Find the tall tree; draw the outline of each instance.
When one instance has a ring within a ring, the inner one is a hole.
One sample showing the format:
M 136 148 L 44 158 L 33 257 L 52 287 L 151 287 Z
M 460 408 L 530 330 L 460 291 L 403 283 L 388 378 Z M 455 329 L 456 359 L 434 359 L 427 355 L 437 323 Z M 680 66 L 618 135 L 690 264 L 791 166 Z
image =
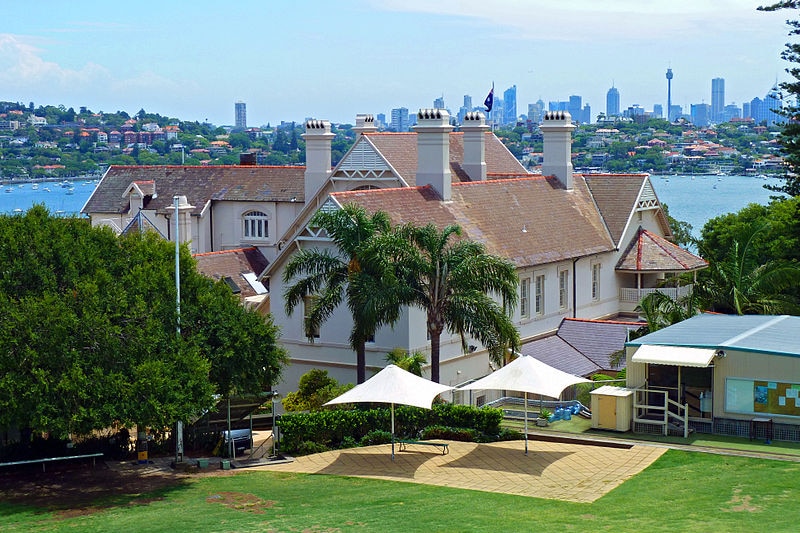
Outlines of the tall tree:
M 509 315 L 517 300 L 518 277 L 514 265 L 502 258 L 487 253 L 483 244 L 467 240 L 456 240 L 462 234 L 459 225 L 449 225 L 441 231 L 433 224 L 420 227 L 410 224 L 396 228 L 392 261 L 396 266 L 400 283 L 409 291 L 401 294 L 402 299 L 426 312 L 427 330 L 431 344 L 431 381 L 440 381 L 440 339 L 445 329 L 460 333 L 465 352 L 467 335 L 481 342 L 488 350 L 493 360 L 503 363 L 508 348 L 515 349 L 520 344 L 519 334 Z M 493 296 L 499 297 L 502 303 L 498 304 Z
M 795 99 L 791 104 L 789 99 L 785 99 L 783 109 L 775 110 L 788 119 L 781 127 L 781 132 L 778 139 L 783 149 L 784 160 L 786 164 L 786 171 L 783 177 L 784 183 L 778 186 L 772 185 L 764 185 L 767 189 L 788 194 L 792 196 L 800 196 L 800 106 L 797 102 L 800 94 L 800 43 L 794 42 L 788 42 L 780 57 L 793 65 L 785 69 L 794 80 L 781 83 L 780 88 Z M 784 9 L 800 9 L 800 0 L 783 0 L 773 4 L 759 7 L 760 11 L 776 11 Z M 786 20 L 790 29 L 788 33 L 789 37 L 797 37 L 800 33 L 800 19 Z
M 87 220 L 53 217 L 40 205 L 21 216 L 0 216 L 0 317 L 0 426 L 27 427 L 56 435 L 83 434 L 117 424 L 129 427 L 139 423 L 165 428 L 177 420 L 185 420 L 213 404 L 214 392 L 261 390 L 276 381 L 286 356 L 277 343 L 277 328 L 259 318 L 257 325 L 251 315 L 243 316 L 240 303 L 197 272 L 187 247 L 181 248 L 181 336 L 176 333 L 177 316 L 174 274 L 175 246 L 150 232 L 118 238 L 107 228 L 92 228 Z M 241 338 L 214 336 L 213 331 L 235 331 Z M 259 379 L 251 377 L 252 372 L 261 372 Z
M 376 235 L 388 232 L 391 226 L 388 215 L 382 211 L 369 215 L 363 208 L 350 203 L 339 210 L 317 212 L 310 222 L 312 226 L 322 228 L 335 246 L 335 250 L 317 248 L 299 251 L 288 262 L 283 275 L 284 283 L 294 282 L 284 291 L 286 313 L 290 315 L 300 303 L 309 303 L 311 307 L 306 309 L 305 327 L 309 340 L 313 343 L 315 332 L 333 313 L 341 303 L 346 302 L 354 320 L 349 342 L 356 353 L 357 371 L 357 383 L 363 383 L 366 378 L 366 343 L 375 333 L 380 326 L 395 323 L 401 313 L 401 302 L 396 291 L 389 284 L 391 276 L 384 276 L 379 255 L 372 255 L 372 260 L 366 260 L 365 252 Z

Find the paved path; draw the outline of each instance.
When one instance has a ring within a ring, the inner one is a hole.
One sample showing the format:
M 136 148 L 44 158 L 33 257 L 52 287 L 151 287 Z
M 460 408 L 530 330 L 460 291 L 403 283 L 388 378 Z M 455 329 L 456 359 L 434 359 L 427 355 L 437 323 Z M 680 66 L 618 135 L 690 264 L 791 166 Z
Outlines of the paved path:
M 395 460 L 391 461 L 391 444 L 334 451 L 295 458 L 294 462 L 255 467 L 261 470 L 354 476 L 425 484 L 579 502 L 592 502 L 646 468 L 666 451 L 665 447 L 638 444 L 623 448 L 583 443 L 571 443 L 530 440 L 528 456 L 524 455 L 524 440 L 485 444 L 449 442 L 449 455 L 442 455 L 434 447 L 410 445 L 403 453 L 396 447 Z

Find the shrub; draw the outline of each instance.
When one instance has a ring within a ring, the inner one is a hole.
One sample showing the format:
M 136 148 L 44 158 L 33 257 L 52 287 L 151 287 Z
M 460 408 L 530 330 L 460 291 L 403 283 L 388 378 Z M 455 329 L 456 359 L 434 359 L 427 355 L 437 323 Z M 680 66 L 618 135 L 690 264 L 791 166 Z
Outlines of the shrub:
M 304 441 L 293 451 L 298 455 L 307 455 L 311 454 L 324 452 L 329 450 L 329 448 L 322 444 L 312 441 Z
M 478 431 L 470 428 L 456 428 L 436 425 L 425 428 L 420 435 L 423 440 L 434 439 L 468 442 L 475 442 L 480 435 Z
M 390 443 L 392 441 L 392 437 L 391 432 L 387 431 L 379 430 L 372 430 L 362 437 L 361 442 L 361 446 L 366 446 Z

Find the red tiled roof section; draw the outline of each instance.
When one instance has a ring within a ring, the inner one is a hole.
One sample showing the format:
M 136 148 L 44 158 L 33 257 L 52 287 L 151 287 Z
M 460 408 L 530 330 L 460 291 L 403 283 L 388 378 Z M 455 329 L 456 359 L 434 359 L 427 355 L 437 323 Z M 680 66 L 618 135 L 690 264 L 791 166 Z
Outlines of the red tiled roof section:
M 189 203 L 195 207 L 193 214 L 199 214 L 210 200 L 241 201 L 290 201 L 294 197 L 297 201 L 304 202 L 304 177 L 305 167 L 271 166 L 114 166 L 110 167 L 85 205 L 83 213 L 128 213 L 129 201 L 123 195 L 132 182 L 154 182 L 157 196 L 151 199 L 146 208 L 165 213 L 173 207 L 173 195 L 185 195 Z
M 635 272 L 677 272 L 699 270 L 708 267 L 708 262 L 661 237 L 640 227 L 637 234 L 628 246 L 618 262 L 616 269 Z
M 577 180 L 573 191 L 565 191 L 556 178 L 520 176 L 514 179 L 492 180 L 481 182 L 453 184 L 451 202 L 442 202 L 437 192 L 429 187 L 342 192 L 331 194 L 341 204 L 358 203 L 370 212 L 381 210 L 389 213 L 394 224 L 411 222 L 417 225 L 433 223 L 440 227 L 455 223 L 461 226 L 465 238 L 483 243 L 490 253 L 504 257 L 518 266 L 542 264 L 613 250 L 614 246 L 586 187 L 582 180 Z
M 612 175 L 604 174 L 596 175 L 587 173 L 584 178 L 615 242 L 619 243 L 632 212 L 636 205 L 636 202 L 646 176 L 642 174 L 616 174 Z
M 241 290 L 240 297 L 244 298 L 257 295 L 257 293 L 242 275 L 251 272 L 259 276 L 268 265 L 268 261 L 260 251 L 254 247 L 197 254 L 193 255 L 197 263 L 197 268 L 200 273 L 215 280 L 219 280 L 229 276 Z
M 388 162 L 411 187 L 416 186 L 417 158 L 417 135 L 413 133 L 366 133 L 365 137 L 376 147 Z M 485 155 L 487 174 L 501 174 L 516 175 L 527 174 L 526 170 L 495 135 L 486 132 Z M 463 159 L 463 133 L 456 132 L 449 135 L 450 147 L 450 169 L 453 176 L 453 181 L 467 182 L 471 181 L 461 166 Z

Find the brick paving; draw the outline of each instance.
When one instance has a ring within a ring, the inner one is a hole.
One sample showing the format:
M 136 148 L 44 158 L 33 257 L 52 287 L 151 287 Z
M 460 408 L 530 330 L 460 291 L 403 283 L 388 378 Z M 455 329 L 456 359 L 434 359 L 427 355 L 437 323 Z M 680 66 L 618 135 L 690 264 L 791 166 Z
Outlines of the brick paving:
M 524 441 L 513 441 L 485 444 L 449 442 L 449 455 L 443 455 L 434 447 L 410 445 L 403 453 L 395 446 L 395 461 L 391 460 L 391 444 L 333 451 L 294 458 L 292 462 L 254 467 L 261 470 L 352 476 L 399 481 L 578 502 L 593 502 L 651 464 L 666 451 L 666 447 L 637 444 L 626 447 L 610 447 L 601 443 L 555 442 L 530 440 L 528 456 L 524 455 Z

